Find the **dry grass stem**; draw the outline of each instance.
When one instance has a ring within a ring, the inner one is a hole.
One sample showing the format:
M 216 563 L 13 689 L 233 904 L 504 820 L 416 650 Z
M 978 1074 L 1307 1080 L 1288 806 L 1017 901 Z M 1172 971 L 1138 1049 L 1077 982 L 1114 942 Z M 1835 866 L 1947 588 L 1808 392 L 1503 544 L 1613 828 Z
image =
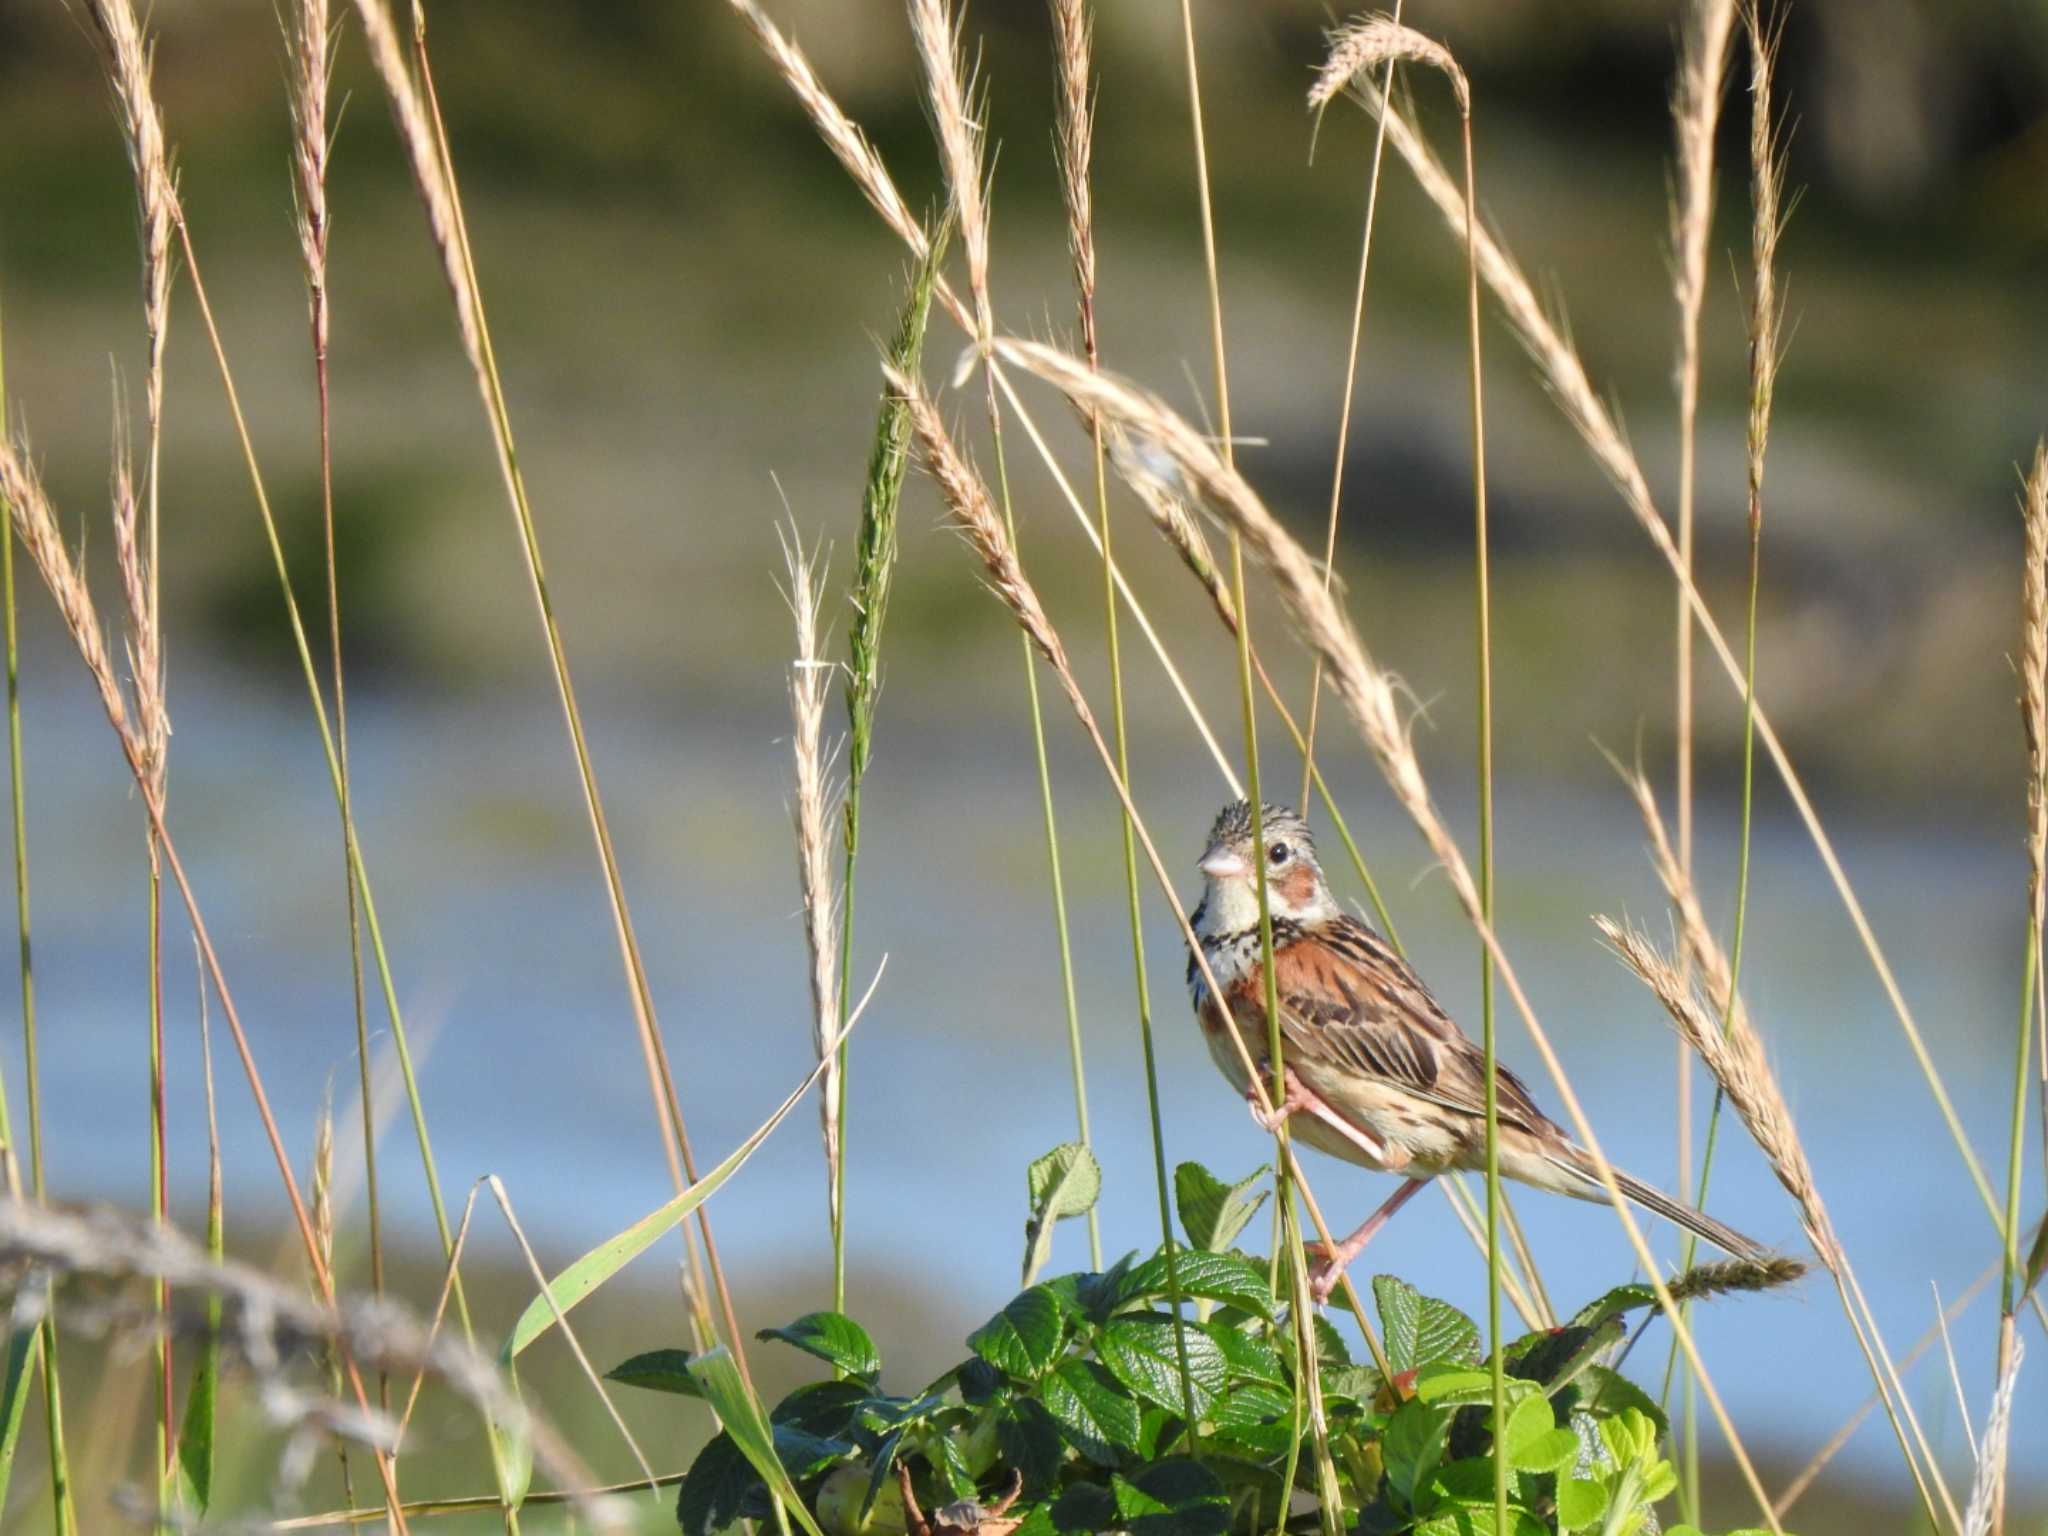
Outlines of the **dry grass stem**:
M 988 206 L 983 167 L 984 130 L 974 77 L 966 66 L 955 13 L 949 0 L 909 0 L 910 27 L 922 63 L 949 190 L 967 257 L 970 290 L 975 300 L 979 339 L 985 342 L 994 330 L 988 283 L 989 247 Z
M 127 622 L 125 634 L 140 745 L 154 793 L 161 801 L 166 787 L 167 750 L 170 728 L 165 697 L 161 630 L 156 618 L 153 571 L 125 447 L 117 443 L 111 489 L 113 540 Z
M 297 0 L 285 32 L 289 51 L 289 96 L 293 130 L 294 190 L 302 261 L 308 277 L 310 314 L 316 358 L 326 356 L 328 338 L 328 317 L 325 290 L 329 225 L 325 186 L 330 148 L 329 91 L 334 53 L 335 30 L 326 0 Z
M 1971 1494 L 1961 1529 L 1965 1536 L 1988 1536 L 2002 1516 L 2003 1491 L 2005 1487 L 2012 1418 L 2018 1376 L 2025 1352 L 2025 1345 L 2016 1339 L 2002 1370 L 1977 1458 Z
M 1748 363 L 1751 402 L 1745 443 L 1751 537 L 1760 530 L 1763 517 L 1762 486 L 1776 378 L 1783 351 L 1783 302 L 1776 273 L 1778 244 L 1791 211 L 1784 194 L 1783 132 L 1775 116 L 1773 85 L 1782 33 L 1782 11 L 1777 27 L 1766 28 L 1760 16 L 1761 0 L 1745 0 L 1743 17 L 1749 40 L 1752 105 L 1750 131 L 1752 226 L 1752 283 L 1748 315 Z
M 823 712 L 834 674 L 833 664 L 822 658 L 819 619 L 824 573 L 818 550 L 807 555 L 794 525 L 781 545 L 789 579 L 784 592 L 794 618 L 797 647 L 789 684 L 796 797 L 793 817 L 814 1012 L 814 1047 L 825 1066 L 820 1082 L 820 1118 L 834 1226 L 838 1221 L 838 1065 L 830 1044 L 838 1036 L 837 905 L 830 869 L 830 835 L 836 795 L 830 783 L 830 754 L 822 741 Z
M 1482 228 L 1475 233 L 1480 271 L 1557 403 L 1670 569 L 1726 676 L 1739 692 L 1748 689 L 1745 669 L 1700 595 L 1649 490 L 1644 474 L 1616 419 L 1592 387 L 1582 363 L 1560 327 L 1545 314 L 1525 276 L 1497 240 Z M 1799 814 L 1861 942 L 1988 1214 L 2002 1226 L 2000 1207 L 1896 977 L 1807 792 L 1759 699 L 1754 710 L 1754 727 Z M 1440 214 L 1461 239 L 1467 234 L 1463 196 L 1404 113 L 1388 114 L 1389 137 Z
M 1636 801 L 1648 838 L 1653 865 L 1671 903 L 1683 954 L 1684 966 L 1696 973 L 1704 987 L 1709 1005 L 1720 1018 L 1732 1018 L 1731 1027 L 1750 1028 L 1744 1003 L 1733 991 L 1732 965 L 1706 919 L 1695 884 L 1679 860 L 1646 775 L 1639 769 L 1624 769 L 1618 760 L 1610 758 Z
M 1207 441 L 1157 397 L 1050 347 L 1006 337 L 993 344 L 997 357 L 1058 387 L 1083 412 L 1097 408 L 1146 445 L 1130 462 L 1199 496 L 1230 525 L 1272 575 L 1297 636 L 1324 660 L 1333 688 L 1346 706 L 1393 792 L 1422 834 L 1483 942 L 1558 1091 L 1571 1125 L 1593 1162 L 1629 1241 L 1663 1301 L 1669 1296 L 1639 1225 L 1620 1190 L 1601 1145 L 1490 921 L 1470 867 L 1433 804 L 1389 675 L 1371 662 L 1355 630 L 1322 587 L 1315 564 L 1233 467 L 1223 463 Z M 1762 1485 L 1704 1365 L 1689 1329 L 1673 1317 L 1673 1331 L 1693 1368 L 1761 1512 L 1777 1528 Z
M 1832 1271 L 1838 1271 L 1843 1258 L 1803 1146 L 1759 1036 L 1740 1012 L 1724 1035 L 1718 1009 L 1702 998 L 1684 968 L 1665 955 L 1638 931 L 1600 916 L 1595 925 L 1623 962 L 1659 998 L 1684 1041 L 1710 1069 L 1800 1211 L 1803 1226 L 1821 1260 Z
M 2028 756 L 2028 849 L 2031 891 L 2038 916 L 2044 879 L 2048 877 L 2048 439 L 2037 445 L 2021 498 L 2024 549 L 2022 591 L 2022 640 L 2019 659 L 2021 686 L 2019 705 Z
M 1057 87 L 1056 143 L 1071 258 L 1075 279 L 1082 351 L 1091 361 L 1099 361 L 1099 342 L 1095 317 L 1096 263 L 1091 180 L 1094 91 L 1091 75 L 1092 23 L 1084 0 L 1051 0 Z
M 1403 62 L 1423 64 L 1445 74 L 1457 99 L 1461 115 L 1470 116 L 1471 102 L 1469 85 L 1464 72 L 1447 48 L 1387 14 L 1378 13 L 1352 21 L 1328 33 L 1328 53 L 1308 93 L 1310 107 L 1320 111 L 1367 72 L 1381 65 Z

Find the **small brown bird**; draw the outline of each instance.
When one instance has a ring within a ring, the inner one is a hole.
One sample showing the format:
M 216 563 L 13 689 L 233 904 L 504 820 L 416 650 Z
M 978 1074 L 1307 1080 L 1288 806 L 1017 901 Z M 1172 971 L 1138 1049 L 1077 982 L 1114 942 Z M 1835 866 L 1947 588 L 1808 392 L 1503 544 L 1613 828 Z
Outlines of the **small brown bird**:
M 1262 812 L 1267 885 L 1287 1091 L 1272 1123 L 1254 1107 L 1254 1117 L 1267 1127 L 1291 1116 L 1296 1138 L 1332 1156 L 1405 1178 L 1393 1196 L 1319 1264 L 1313 1282 L 1317 1300 L 1326 1300 L 1345 1268 L 1396 1211 L 1432 1178 L 1451 1169 L 1485 1170 L 1485 1056 L 1441 1008 L 1419 977 L 1369 926 L 1341 910 L 1321 871 L 1305 820 L 1292 811 L 1267 804 Z M 1190 955 L 1188 978 L 1198 1020 L 1216 1063 L 1238 1092 L 1252 1098 L 1243 1059 L 1227 1031 L 1235 1028 L 1264 1080 L 1271 1081 L 1252 821 L 1248 802 L 1238 801 L 1219 815 L 1200 864 L 1207 886 L 1191 924 L 1224 998 L 1220 1006 Z M 1589 1154 L 1538 1108 L 1525 1085 L 1509 1069 L 1496 1065 L 1500 1172 L 1535 1187 L 1598 1203 L 1608 1199 Z M 1767 1257 L 1761 1245 L 1617 1169 L 1616 1179 L 1627 1197 L 1740 1259 Z

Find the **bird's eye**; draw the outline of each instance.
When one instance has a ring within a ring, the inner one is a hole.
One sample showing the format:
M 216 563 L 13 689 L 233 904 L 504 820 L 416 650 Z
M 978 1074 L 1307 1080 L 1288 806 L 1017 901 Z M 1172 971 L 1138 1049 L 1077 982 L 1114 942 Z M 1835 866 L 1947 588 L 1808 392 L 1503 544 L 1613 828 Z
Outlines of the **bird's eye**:
M 1284 842 L 1275 842 L 1268 850 L 1269 863 L 1277 867 L 1283 865 L 1288 861 L 1291 855 L 1291 850 L 1288 844 Z

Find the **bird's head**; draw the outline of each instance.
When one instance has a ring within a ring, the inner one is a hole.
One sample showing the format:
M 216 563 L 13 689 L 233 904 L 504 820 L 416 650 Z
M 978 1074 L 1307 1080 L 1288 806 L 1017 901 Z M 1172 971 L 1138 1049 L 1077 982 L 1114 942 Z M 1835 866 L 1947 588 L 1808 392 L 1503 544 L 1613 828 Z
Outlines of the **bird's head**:
M 1255 846 L 1250 802 L 1240 800 L 1226 807 L 1215 821 L 1199 866 L 1206 878 L 1205 915 L 1213 932 L 1238 932 L 1257 925 L 1259 851 Z M 1271 915 L 1305 922 L 1336 915 L 1339 911 L 1323 877 L 1306 821 L 1291 809 L 1269 804 L 1262 806 L 1263 864 Z

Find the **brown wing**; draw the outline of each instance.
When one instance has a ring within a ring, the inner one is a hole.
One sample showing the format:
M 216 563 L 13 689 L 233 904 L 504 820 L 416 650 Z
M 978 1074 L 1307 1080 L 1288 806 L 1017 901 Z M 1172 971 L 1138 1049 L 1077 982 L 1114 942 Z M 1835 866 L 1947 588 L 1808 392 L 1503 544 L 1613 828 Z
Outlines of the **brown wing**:
M 1309 929 L 1285 920 L 1275 923 L 1275 966 L 1287 1047 L 1393 1084 L 1444 1107 L 1476 1116 L 1484 1116 L 1484 1054 L 1442 1009 L 1420 978 L 1382 939 L 1363 924 L 1347 917 Z M 1511 1071 L 1497 1065 L 1498 1100 L 1502 1120 L 1537 1134 L 1561 1134 L 1537 1106 L 1525 1086 Z

